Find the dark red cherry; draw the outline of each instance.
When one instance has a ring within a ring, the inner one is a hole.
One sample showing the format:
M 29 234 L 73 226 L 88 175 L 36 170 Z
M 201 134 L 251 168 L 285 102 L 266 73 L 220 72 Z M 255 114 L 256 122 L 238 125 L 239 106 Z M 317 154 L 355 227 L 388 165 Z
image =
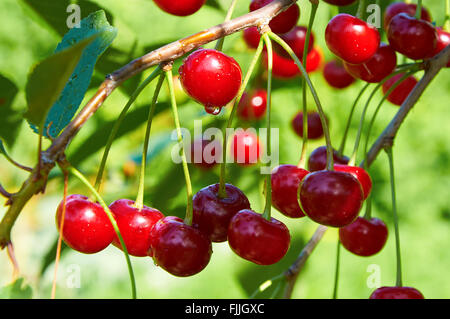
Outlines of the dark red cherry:
M 328 84 L 333 87 L 338 89 L 342 89 L 347 87 L 351 85 L 355 80 L 355 78 L 349 74 L 340 61 L 334 60 L 327 63 L 326 62 L 323 72 L 324 77 Z
M 299 75 L 300 71 L 294 60 L 287 58 L 282 57 L 277 54 L 273 51 L 273 65 L 272 72 L 274 77 L 280 79 L 290 79 L 295 77 Z M 268 62 L 268 57 L 266 52 L 263 53 L 264 65 L 267 70 Z
M 355 2 L 357 0 L 322 0 L 325 2 L 334 5 L 340 6 L 344 6 L 349 5 Z
M 257 28 L 258 27 L 252 27 L 245 29 L 243 32 L 243 36 L 244 40 L 250 49 L 251 48 L 255 49 L 258 47 L 260 40 L 261 36 Z
M 169 216 L 158 221 L 153 228 L 150 234 L 151 247 L 153 254 L 153 259 L 156 264 L 175 276 L 183 277 L 195 275 L 204 269 L 209 262 L 212 252 L 212 247 L 211 242 L 207 236 L 197 229 L 184 223 L 182 219 L 173 216 Z
M 289 46 L 297 56 L 300 59 L 302 59 L 306 39 L 307 27 L 303 26 L 295 26 L 292 30 L 280 36 Z M 287 51 L 283 49 L 280 45 L 274 43 L 274 50 L 276 50 L 277 54 L 285 58 L 291 58 Z M 311 31 L 311 34 L 307 51 L 309 53 L 313 49 L 314 43 L 314 35 Z
M 205 110 L 209 113 L 218 114 L 221 108 L 230 102 L 236 96 L 241 84 L 242 74 L 240 66 L 233 58 L 226 55 L 219 51 L 211 49 L 199 49 L 188 56 L 179 69 L 181 83 L 186 92 L 195 100 L 205 106 Z
M 265 114 L 267 106 L 267 91 L 264 89 L 256 89 L 249 92 L 245 92 L 242 97 L 239 103 L 237 113 L 240 118 L 247 121 L 257 120 L 262 118 Z
M 118 226 L 128 251 L 130 255 L 138 257 L 151 256 L 150 247 L 150 231 L 157 221 L 165 217 L 159 210 L 145 206 L 141 209 L 136 208 L 134 201 L 126 199 L 119 199 L 112 203 L 109 207 L 113 214 Z M 122 249 L 119 239 L 116 235 L 113 240 L 113 244 L 120 249 Z
M 262 153 L 262 147 L 258 138 L 257 135 L 250 131 L 246 130 L 247 131 L 237 130 L 232 139 L 231 146 L 231 154 L 233 157 L 235 162 L 242 165 L 249 165 L 257 163 Z
M 410 287 L 380 287 L 371 294 L 370 299 L 424 299 L 424 297 L 420 291 L 414 288 Z
M 181 1 L 167 0 L 154 0 L 158 7 L 164 11 L 170 14 L 178 16 L 187 16 L 192 14 L 198 11 L 204 4 L 207 0 L 185 0 Z
M 396 54 L 394 50 L 388 45 L 384 43 L 381 43 L 380 46 L 374 56 L 366 62 L 361 64 L 351 64 L 344 62 L 344 66 L 348 73 L 354 77 L 370 83 L 377 83 L 393 72 L 396 66 L 397 62 Z
M 432 57 L 436 49 L 438 36 L 436 30 L 432 24 L 424 20 L 419 20 L 404 13 L 400 13 L 392 18 L 388 26 L 387 35 L 389 42 L 393 49 L 411 59 L 415 60 L 424 59 Z
M 288 250 L 290 243 L 290 236 L 288 228 L 281 222 L 273 218 L 270 221 L 265 219 L 262 215 L 248 209 L 245 209 L 238 212 L 231 220 L 228 231 L 228 241 L 231 248 L 236 254 L 245 259 L 260 265 L 270 265 L 275 263 L 282 259 Z
M 282 34 L 288 32 L 296 25 L 298 20 L 300 16 L 300 10 L 297 4 L 294 3 L 286 10 L 282 12 L 275 17 L 270 21 L 269 26 L 274 33 Z M 254 11 L 259 9 L 269 4 L 272 0 L 252 0 L 249 7 L 250 11 Z
M 106 213 L 100 204 L 92 202 L 85 196 L 75 194 L 67 197 L 66 200 L 62 237 L 65 243 L 73 249 L 83 253 L 89 254 L 96 253 L 104 249 L 111 244 L 115 235 L 114 229 Z M 57 208 L 56 217 L 56 222 L 57 228 L 59 231 L 63 208 L 63 200 Z
M 303 180 L 300 185 L 299 199 L 301 204 L 302 209 L 307 216 L 317 223 L 334 227 L 342 227 L 350 224 L 357 218 L 364 199 L 361 185 L 353 175 L 344 172 L 323 170 L 308 174 Z
M 219 197 L 218 192 L 219 188 L 219 184 L 213 184 L 202 189 L 193 196 L 193 225 L 203 233 L 209 236 L 213 242 L 223 242 L 227 240 L 228 227 L 231 219 L 236 213 L 243 209 L 250 209 L 250 204 L 244 193 L 238 188 L 230 184 L 225 185 L 227 197 L 223 198 Z
M 351 166 L 339 164 L 335 164 L 333 168 L 337 171 L 346 172 L 352 174 L 360 183 L 362 187 L 364 196 L 364 199 L 366 199 L 370 193 L 372 188 L 372 181 L 370 176 L 367 171 L 360 167 L 356 166 Z
M 324 60 L 324 56 L 322 50 L 319 46 L 315 46 L 308 54 L 307 57 L 306 67 L 306 71 L 309 73 L 313 72 L 319 69 L 322 65 Z
M 198 138 L 191 144 L 190 161 L 192 163 L 199 168 L 207 170 L 212 168 L 220 161 L 222 154 L 222 143 L 218 140 L 209 141 L 209 140 Z
M 441 28 L 437 28 L 436 30 L 438 35 L 438 39 L 436 49 L 434 53 L 434 55 L 438 54 L 440 52 L 449 45 L 450 45 L 450 33 L 445 31 Z M 449 67 L 450 67 L 450 58 L 446 66 Z
M 359 217 L 352 223 L 339 229 L 339 237 L 342 244 L 348 251 L 360 256 L 371 256 L 377 254 L 384 246 L 386 242 L 388 234 L 388 230 L 384 222 L 377 218 L 366 219 L 366 218 Z
M 300 183 L 309 172 L 306 170 L 293 165 L 289 165 L 281 165 L 273 169 L 271 176 L 272 204 L 276 209 L 286 216 L 293 218 L 297 218 L 305 216 L 298 203 L 298 189 Z
M 409 94 L 413 89 L 417 83 L 417 81 L 414 76 L 410 76 L 405 79 L 391 92 L 387 98 L 387 100 L 396 105 L 401 106 L 406 99 Z M 383 82 L 382 88 L 383 94 L 386 94 L 390 87 L 400 80 L 405 74 L 401 73 L 394 76 L 389 79 L 384 83 Z
M 308 170 L 312 172 L 314 171 L 318 171 L 323 170 L 326 168 L 327 158 L 326 146 L 321 146 L 317 148 L 310 154 L 310 156 L 308 160 Z M 349 159 L 347 156 L 341 155 L 335 150 L 333 150 L 333 156 L 334 164 L 342 164 L 346 165 L 349 161 Z
M 387 30 L 389 24 L 392 18 L 396 15 L 401 13 L 405 13 L 412 17 L 414 17 L 416 12 L 417 5 L 415 4 L 409 4 L 402 2 L 397 2 L 390 4 L 386 9 L 384 15 L 384 28 Z M 423 6 L 422 5 L 421 12 L 421 19 L 426 21 L 431 22 L 431 18 L 429 13 L 427 9 Z
M 369 60 L 376 52 L 380 43 L 380 36 L 376 28 L 362 20 L 348 14 L 342 13 L 332 18 L 326 27 L 325 38 L 328 48 L 337 56 L 348 63 L 357 64 L 363 63 Z
M 307 123 L 308 139 L 320 139 L 323 135 L 323 129 L 319 114 L 316 112 L 308 112 Z M 293 119 L 291 123 L 294 130 L 300 137 L 303 137 L 303 113 L 299 111 Z

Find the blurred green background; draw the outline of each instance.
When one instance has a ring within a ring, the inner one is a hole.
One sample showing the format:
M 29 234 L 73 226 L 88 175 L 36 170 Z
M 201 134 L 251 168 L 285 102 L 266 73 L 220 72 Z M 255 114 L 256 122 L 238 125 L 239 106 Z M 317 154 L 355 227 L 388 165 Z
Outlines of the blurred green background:
M 404 284 L 418 288 L 428 298 L 450 298 L 450 202 L 449 197 L 450 131 L 448 111 L 450 96 L 450 78 L 448 70 L 443 70 L 431 84 L 405 122 L 396 140 L 394 149 L 403 262 Z M 232 252 L 227 243 L 214 244 L 211 262 L 204 271 L 190 278 L 177 278 L 156 267 L 150 258 L 133 258 L 139 298 L 246 298 L 263 282 L 286 269 L 294 260 L 318 225 L 307 219 L 289 219 L 274 210 L 273 216 L 288 224 L 292 237 L 291 249 L 280 263 L 267 267 L 257 266 L 241 259 Z M 105 75 L 152 49 L 221 22 L 231 0 L 211 1 L 194 15 L 184 18 L 174 17 L 163 12 L 150 0 L 79 1 L 83 18 L 100 7 L 107 11 L 111 24 L 118 28 L 118 36 L 99 62 L 86 99 L 90 98 Z M 63 30 L 66 17 L 65 6 L 55 5 L 45 9 L 48 21 L 31 9 L 24 0 L 1 0 L 0 5 L 0 73 L 14 83 L 19 90 L 7 115 L 16 116 L 26 109 L 24 90 L 30 68 L 53 52 L 62 35 L 50 24 Z M 31 288 L 33 298 L 49 298 L 54 271 L 52 247 L 57 237 L 54 216 L 58 204 L 62 198 L 62 180 L 59 170 L 54 169 L 45 194 L 36 196 L 28 203 L 13 229 L 12 236 L 22 276 Z M 129 298 L 130 290 L 126 266 L 122 252 L 112 246 L 96 255 L 86 255 L 67 249 L 59 264 L 57 298 Z M 391 207 L 387 158 L 383 152 L 370 169 L 374 184 L 374 200 L 373 215 L 383 219 L 389 226 L 390 234 L 386 247 L 375 257 L 361 258 L 342 250 L 339 298 L 367 298 L 374 289 L 367 286 L 369 265 L 379 265 L 382 285 L 395 285 L 395 247 Z M 183 215 L 185 208 L 185 188 L 181 166 L 170 162 L 172 119 L 163 90 L 152 131 L 149 165 L 146 180 L 145 204 L 159 209 L 166 215 Z M 140 157 L 147 109 L 154 83 L 140 95 L 121 129 L 121 138 L 114 143 L 108 164 L 107 179 L 103 194 L 108 203 L 120 198 L 135 198 L 137 189 L 137 173 L 127 178 L 122 169 Z M 94 178 L 111 125 L 141 78 L 137 76 L 114 93 L 74 139 L 67 152 L 70 161 L 89 176 Z M 301 272 L 292 298 L 331 298 L 333 285 L 337 232 L 333 229 L 327 232 Z M 273 96 L 273 127 L 280 128 L 280 163 L 297 163 L 302 143 L 291 128 L 290 120 L 301 107 L 300 82 L 298 78 L 290 81 L 276 81 Z M 337 91 L 327 85 L 319 71 L 311 75 L 330 122 L 333 144 L 338 148 L 349 109 L 363 83 L 358 82 L 346 89 Z M 229 166 L 229 181 L 245 191 L 255 211 L 263 210 L 262 181 L 258 166 L 245 168 L 233 164 Z M 14 159 L 26 165 L 34 166 L 37 137 L 24 121 L 8 144 L 8 150 Z M 205 114 L 201 106 L 190 100 L 180 107 L 181 126 L 192 127 L 194 119 L 202 119 L 204 127 L 222 125 L 225 115 L 214 117 Z M 245 73 L 252 55 L 242 39 L 241 32 L 226 38 L 224 52 L 235 57 Z M 26 173 L 16 170 L 1 156 L 0 161 L 0 182 L 10 191 L 16 191 L 26 177 Z M 336 9 L 321 3 L 313 30 L 327 60 L 333 58 L 325 45 L 323 34 L 328 20 Z M 207 172 L 191 166 L 194 192 L 218 180 L 219 167 Z M 372 140 L 378 135 L 399 108 L 386 102 L 382 108 L 373 131 Z M 11 283 L 12 268 L 4 250 L 0 255 L 0 287 Z M 441 25 L 444 19 L 444 1 L 425 1 L 436 23 Z M 346 149 L 347 154 L 351 152 L 361 109 L 361 104 L 355 115 Z M 307 24 L 309 13 L 308 1 L 300 1 L 301 11 L 300 25 Z M 240 0 L 233 16 L 248 13 L 249 0 Z M 88 193 L 74 178 L 69 183 L 69 192 Z M 79 270 L 81 288 L 70 288 L 73 276 Z M 309 152 L 325 142 L 320 140 L 309 144 Z M 308 108 L 314 109 L 314 105 L 309 97 Z M 264 127 L 265 123 L 255 123 L 256 127 Z M 1 217 L 6 210 L 3 206 L 0 210 Z M 375 102 L 382 97 L 377 93 Z

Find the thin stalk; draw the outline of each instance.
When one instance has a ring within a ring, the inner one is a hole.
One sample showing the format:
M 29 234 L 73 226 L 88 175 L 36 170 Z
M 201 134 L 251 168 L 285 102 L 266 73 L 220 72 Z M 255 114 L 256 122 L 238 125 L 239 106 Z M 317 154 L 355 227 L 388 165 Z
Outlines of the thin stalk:
M 187 202 L 185 220 L 186 225 L 192 225 L 193 215 L 193 203 L 192 199 L 193 195 L 192 186 L 184 147 L 179 118 L 176 100 L 173 84 L 172 68 L 170 66 L 165 72 L 168 85 L 174 119 L 177 133 L 178 141 L 181 146 L 181 154 L 183 170 L 186 184 L 187 198 Z
M 443 24 L 445 32 L 450 32 L 450 0 L 446 0 L 446 13 L 444 25 Z
M 273 285 L 275 283 L 282 279 L 286 279 L 285 278 L 284 274 L 280 274 L 262 283 L 249 297 L 249 299 L 251 299 L 255 298 L 258 293 L 262 293 L 263 292 Z
M 339 278 L 340 262 L 340 253 L 341 243 L 338 237 L 337 244 L 336 257 L 335 276 L 333 294 L 333 299 L 337 299 L 338 285 Z
M 161 69 L 159 65 L 139 86 L 133 93 L 114 124 L 114 125 L 108 138 L 103 155 L 96 178 L 95 185 L 96 190 L 99 190 L 101 185 L 103 175 L 110 149 L 115 138 L 117 134 L 121 124 L 125 117 L 127 112 L 144 88 L 149 84 L 161 73 Z
M 226 15 L 224 22 L 226 22 L 230 21 L 236 5 L 237 1 L 238 0 L 232 0 L 232 1 Z M 221 51 L 223 47 L 224 39 L 226 38 L 222 37 L 217 42 L 215 48 L 216 50 Z
M 137 197 L 135 203 L 135 207 L 139 209 L 143 208 L 144 189 L 145 179 L 145 174 L 147 159 L 148 148 L 149 144 L 149 140 L 151 129 L 152 121 L 158 98 L 162 85 L 164 81 L 164 76 L 165 75 L 161 74 L 158 81 L 149 110 L 149 112 L 145 136 L 143 149 L 142 153 L 142 157 L 140 173 L 139 185 Z
M 136 284 L 133 270 L 129 254 L 118 226 L 111 211 L 100 195 L 97 191 L 94 186 L 92 186 L 89 182 L 84 176 L 83 174 L 73 167 L 69 165 L 68 170 L 75 176 L 90 190 L 104 210 L 108 217 L 121 244 L 122 250 L 124 254 L 126 261 L 128 269 L 130 280 L 132 292 L 132 299 L 136 299 Z
M 364 0 L 359 0 L 359 5 L 358 5 L 356 17 L 360 19 L 364 20 L 365 13 L 366 7 L 366 1 Z
M 12 242 L 9 242 L 7 246 L 7 255 L 13 267 L 12 282 L 16 281 L 19 276 L 20 272 L 20 270 L 19 265 L 15 256 L 14 246 L 13 246 Z
M 417 0 L 417 5 L 416 9 L 415 16 L 416 19 L 420 19 L 421 17 L 422 4 L 422 0 Z
M 14 160 L 5 152 L 3 152 L 4 157 L 13 165 L 19 168 L 28 172 L 32 172 L 32 168 L 25 166 L 20 164 Z
M 366 207 L 364 217 L 365 219 L 369 220 L 371 219 L 372 205 L 372 195 L 370 194 L 366 200 Z

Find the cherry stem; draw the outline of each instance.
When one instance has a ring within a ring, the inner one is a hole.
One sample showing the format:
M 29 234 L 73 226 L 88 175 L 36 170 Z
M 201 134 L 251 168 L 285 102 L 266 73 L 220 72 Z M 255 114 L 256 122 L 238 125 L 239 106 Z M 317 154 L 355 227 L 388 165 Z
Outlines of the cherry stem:
M 310 89 L 316 105 L 321 121 L 324 132 L 326 142 L 327 150 L 327 170 L 333 170 L 333 152 L 330 135 L 329 129 L 322 106 L 320 100 L 316 91 L 305 69 L 300 61 L 288 44 L 281 38 L 273 32 L 268 32 L 269 37 L 280 45 L 286 50 L 297 65 L 306 81 Z
M 354 112 L 354 111 L 359 100 L 365 91 L 369 86 L 372 83 L 367 83 L 361 90 L 355 100 L 351 108 L 347 121 L 340 147 L 339 146 L 339 151 L 338 151 L 340 155 L 343 155 L 347 138 L 349 130 Z
M 364 18 L 366 6 L 366 1 L 364 0 L 359 0 L 359 5 L 358 5 L 356 17 L 363 20 Z
M 271 41 L 269 37 L 268 33 L 264 33 L 262 37 L 265 43 L 267 49 L 268 59 L 268 69 L 267 92 L 267 108 L 266 119 L 267 133 L 266 140 L 267 154 L 270 159 L 271 157 L 271 119 L 272 85 L 272 79 L 273 57 L 273 50 Z M 264 211 L 263 216 L 266 220 L 271 221 L 271 208 L 272 204 L 271 187 L 271 174 L 266 174 L 266 189 L 265 187 L 266 195 L 266 199 Z
M 95 185 L 96 190 L 100 190 L 101 185 L 104 172 L 107 160 L 112 144 L 125 117 L 127 112 L 139 95 L 143 90 L 149 84 L 160 74 L 162 70 L 160 66 L 158 66 L 139 86 L 132 94 L 129 100 L 121 112 L 114 125 L 108 138 L 103 155 L 96 178 Z
M 219 198 L 226 198 L 227 196 L 225 185 L 226 175 L 227 146 L 227 129 L 232 127 L 232 123 L 239 104 L 246 87 L 254 70 L 263 49 L 263 39 L 261 38 L 258 46 L 253 57 L 246 74 L 243 82 L 239 90 L 226 125 L 224 129 L 223 137 L 222 156 L 222 160 L 220 168 L 220 174 L 218 194 Z
M 415 16 L 416 19 L 420 19 L 421 17 L 422 4 L 422 0 L 417 0 L 417 5 L 416 9 Z
M 303 116 L 303 137 L 301 154 L 299 162 L 297 166 L 300 168 L 305 168 L 307 146 L 308 144 L 308 121 L 307 102 L 307 98 L 306 83 L 304 78 L 302 78 L 302 96 L 303 102 L 302 108 Z M 303 62 L 303 66 L 306 70 L 307 57 L 312 28 L 316 14 L 319 2 L 311 2 L 311 11 L 307 30 L 306 35 L 302 58 Z
M 146 130 L 143 149 L 142 156 L 139 185 L 137 197 L 135 203 L 135 207 L 141 210 L 143 207 L 144 194 L 145 182 L 145 174 L 149 141 L 153 117 L 157 102 L 161 87 L 164 81 L 164 76 L 162 73 L 159 77 L 158 81 L 149 110 Z
M 6 151 L 2 152 L 1 153 L 3 154 L 7 161 L 8 161 L 13 165 L 19 168 L 28 172 L 32 172 L 33 169 L 29 167 L 22 165 L 17 162 L 10 157 L 9 154 L 6 153 Z
M 261 284 L 259 286 L 249 297 L 249 299 L 254 299 L 258 294 L 263 292 L 273 285 L 275 283 L 285 278 L 284 274 L 280 274 L 276 276 L 271 278 L 272 279 L 267 280 Z
M 393 158 L 392 145 L 385 146 L 385 152 L 387 153 L 389 161 L 390 175 L 391 192 L 392 198 L 392 206 L 394 221 L 395 232 L 396 244 L 396 251 L 397 267 L 396 286 L 402 287 L 401 253 L 400 248 L 400 243 L 399 226 L 396 202 L 396 198 L 394 172 L 394 162 Z
M 230 21 L 236 5 L 237 1 L 238 0 L 232 0 L 232 1 L 226 15 L 224 22 L 226 22 Z M 216 50 L 220 51 L 222 50 L 225 37 L 223 37 L 219 39 L 216 44 L 215 47 Z
M 75 176 L 90 190 L 104 210 L 108 217 L 121 244 L 122 250 L 125 256 L 129 274 L 132 292 L 132 299 L 136 299 L 136 284 L 133 270 L 129 254 L 119 228 L 117 224 L 111 211 L 98 192 L 95 187 L 90 184 L 90 183 L 82 173 L 72 166 L 68 166 L 67 169 Z
M 169 64 L 165 72 L 168 85 L 172 108 L 173 115 L 177 133 L 178 142 L 181 146 L 181 153 L 182 163 L 186 186 L 187 198 L 186 214 L 184 220 L 187 225 L 192 225 L 193 217 L 193 194 L 192 187 L 189 170 L 187 162 L 186 157 L 181 129 L 178 111 L 173 83 L 172 67 Z
M 332 299 L 337 299 L 338 285 L 339 279 L 340 261 L 340 253 L 341 243 L 338 236 L 337 244 L 336 257 L 335 276 L 333 293 Z
M 367 199 L 366 200 L 366 207 L 364 217 L 365 219 L 369 220 L 371 219 L 372 205 L 372 195 L 369 195 Z
M 450 0 L 446 0 L 446 13 L 444 25 L 443 24 L 445 32 L 450 32 Z

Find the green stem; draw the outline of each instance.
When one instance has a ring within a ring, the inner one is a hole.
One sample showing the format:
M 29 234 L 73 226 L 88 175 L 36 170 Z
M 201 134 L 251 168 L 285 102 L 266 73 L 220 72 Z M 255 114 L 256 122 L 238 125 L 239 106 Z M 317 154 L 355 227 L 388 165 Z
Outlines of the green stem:
M 102 180 L 104 171 L 111 146 L 125 117 L 127 112 L 133 103 L 145 87 L 154 79 L 161 73 L 161 69 L 159 65 L 140 85 L 133 93 L 114 124 L 114 125 L 108 138 L 103 155 L 99 168 L 96 179 L 95 184 L 95 188 L 99 191 L 101 184 Z
M 121 244 L 123 253 L 124 253 L 126 260 L 131 283 L 132 293 L 132 299 L 136 299 L 136 286 L 134 274 L 127 248 L 124 241 L 117 224 L 115 220 L 111 211 L 95 188 L 95 187 L 91 185 L 87 179 L 85 178 L 83 174 L 73 167 L 71 166 L 67 169 L 82 182 L 93 194 L 96 198 L 99 203 L 103 208 L 108 217 Z
M 338 237 L 337 244 L 336 259 L 335 276 L 333 294 L 333 299 L 337 299 L 338 285 L 339 278 L 340 260 L 340 253 L 341 243 Z
M 224 22 L 226 22 L 230 21 L 236 5 L 237 1 L 238 0 L 232 0 L 232 1 L 226 15 Z M 224 40 L 224 36 L 217 41 L 215 48 L 216 50 L 221 51 L 223 47 Z
M 421 17 L 422 4 L 422 0 L 417 0 L 417 4 L 415 16 L 416 19 L 420 19 Z
M 149 112 L 145 136 L 143 149 L 142 156 L 140 174 L 139 185 L 137 197 L 135 203 L 135 207 L 139 209 L 143 209 L 143 205 L 145 182 L 145 174 L 147 159 L 148 148 L 152 122 L 153 117 L 161 87 L 164 81 L 164 76 L 165 75 L 161 74 L 158 81 L 149 110 Z
M 281 38 L 273 32 L 268 32 L 269 37 L 280 45 L 287 51 L 296 64 L 300 70 L 308 85 L 310 89 L 318 111 L 324 131 L 327 149 L 327 170 L 333 170 L 333 152 L 330 135 L 329 129 L 324 112 L 317 93 L 305 69 L 300 61 L 288 44 Z
M 239 90 L 226 125 L 224 129 L 223 137 L 222 158 L 222 162 L 220 168 L 220 174 L 218 196 L 221 198 L 226 198 L 227 196 L 225 185 L 226 175 L 227 144 L 227 129 L 232 127 L 232 123 L 239 103 L 252 74 L 263 49 L 263 39 L 261 38 L 258 46 L 256 50 L 247 72 L 244 78 L 244 80 Z
M 444 31 L 449 32 L 450 32 L 450 0 L 446 0 L 446 12 L 445 21 L 443 27 L 444 25 Z
M 366 207 L 364 217 L 365 219 L 369 220 L 371 219 L 372 205 L 372 195 L 369 195 L 367 199 L 366 200 Z
M 392 205 L 394 221 L 395 232 L 396 244 L 396 251 L 397 267 L 396 286 L 402 287 L 402 281 L 401 258 L 399 228 L 396 200 L 394 172 L 394 162 L 393 158 L 392 145 L 390 145 L 385 148 L 385 152 L 387 153 L 389 161 L 390 175 L 391 192 L 392 200 Z
M 170 67 L 165 72 L 168 85 L 174 119 L 177 133 L 178 141 L 181 146 L 181 154 L 183 170 L 186 184 L 187 197 L 187 201 L 185 221 L 186 225 L 192 225 L 193 217 L 193 204 L 192 200 L 193 194 L 191 182 L 183 141 L 177 106 L 175 94 L 173 85 L 173 81 L 172 68 Z
M 364 0 L 359 0 L 359 5 L 358 5 L 356 17 L 360 19 L 364 20 L 365 13 L 366 7 L 366 1 Z

